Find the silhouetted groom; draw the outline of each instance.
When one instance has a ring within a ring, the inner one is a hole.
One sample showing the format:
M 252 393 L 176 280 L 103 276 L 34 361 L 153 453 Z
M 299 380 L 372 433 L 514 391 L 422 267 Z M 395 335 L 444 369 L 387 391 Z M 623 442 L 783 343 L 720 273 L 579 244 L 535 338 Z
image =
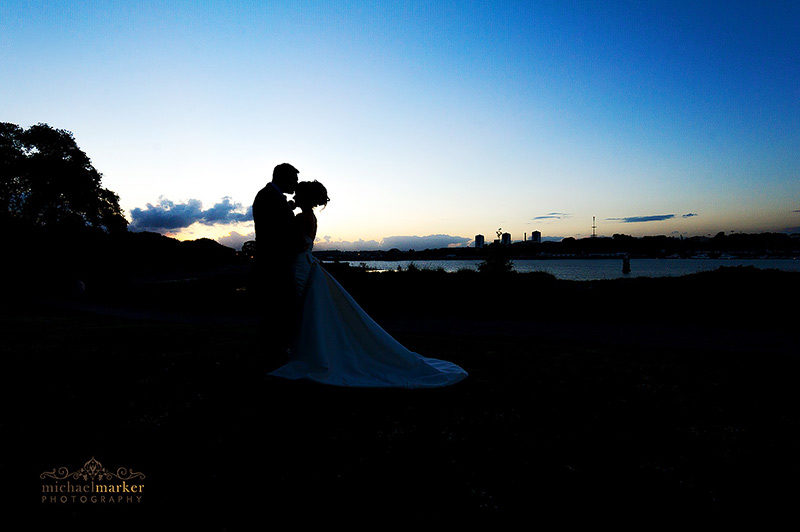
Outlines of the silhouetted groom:
M 293 206 L 287 200 L 285 194 L 294 194 L 298 179 L 298 170 L 288 163 L 281 163 L 274 168 L 272 180 L 256 194 L 252 209 L 255 228 L 256 248 L 256 281 L 259 306 L 262 310 L 262 345 L 269 359 L 270 370 L 286 362 L 287 349 L 290 345 L 294 326 L 295 300 L 293 261 L 302 248 L 302 241 L 294 221 Z

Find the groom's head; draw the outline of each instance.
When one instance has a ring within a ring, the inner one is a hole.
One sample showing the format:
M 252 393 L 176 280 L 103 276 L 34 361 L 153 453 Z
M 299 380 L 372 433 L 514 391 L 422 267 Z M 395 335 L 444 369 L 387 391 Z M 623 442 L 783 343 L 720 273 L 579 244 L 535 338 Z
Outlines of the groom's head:
M 295 191 L 298 180 L 298 175 L 299 171 L 291 165 L 287 163 L 283 163 L 278 165 L 274 168 L 272 182 L 276 184 L 284 193 L 293 194 Z

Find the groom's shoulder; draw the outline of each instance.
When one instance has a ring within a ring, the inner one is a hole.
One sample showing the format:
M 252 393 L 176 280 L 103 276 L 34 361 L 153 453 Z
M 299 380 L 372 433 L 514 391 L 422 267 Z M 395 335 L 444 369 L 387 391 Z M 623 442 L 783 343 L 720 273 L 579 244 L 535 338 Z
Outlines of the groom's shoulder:
M 276 189 L 268 184 L 259 191 L 256 195 L 255 201 L 273 201 L 277 199 L 278 193 Z

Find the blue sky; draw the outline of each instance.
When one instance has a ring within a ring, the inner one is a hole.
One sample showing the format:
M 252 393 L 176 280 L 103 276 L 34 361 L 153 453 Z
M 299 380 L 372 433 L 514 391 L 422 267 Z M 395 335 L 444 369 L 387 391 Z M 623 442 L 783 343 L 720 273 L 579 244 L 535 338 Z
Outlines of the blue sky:
M 72 131 L 137 227 L 148 227 L 184 238 L 207 236 L 235 245 L 253 232 L 245 212 L 277 163 L 290 162 L 300 169 L 300 178 L 319 179 L 328 187 L 331 204 L 319 213 L 319 247 L 383 247 L 404 242 L 400 237 L 427 237 L 438 245 L 465 245 L 477 232 L 490 236 L 500 226 L 518 239 L 536 229 L 546 236 L 588 236 L 595 215 L 599 234 L 712 234 L 721 231 L 782 231 L 800 227 L 800 5 L 789 2 L 358 2 L 5 2 L 0 5 L 0 120 L 27 126 L 40 122 Z M 186 212 L 185 227 L 152 227 L 148 225 Z M 221 208 L 230 216 L 202 217 Z

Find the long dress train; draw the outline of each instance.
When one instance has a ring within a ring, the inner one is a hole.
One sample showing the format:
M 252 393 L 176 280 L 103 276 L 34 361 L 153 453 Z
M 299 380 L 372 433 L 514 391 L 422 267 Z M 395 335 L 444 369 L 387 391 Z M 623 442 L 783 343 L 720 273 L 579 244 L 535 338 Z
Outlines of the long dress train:
M 309 242 L 308 248 L 298 256 L 295 266 L 296 287 L 302 302 L 299 331 L 288 363 L 269 374 L 290 379 L 309 379 L 326 384 L 353 387 L 382 387 L 427 388 L 451 385 L 467 377 L 467 372 L 456 364 L 446 361 L 422 356 L 404 347 L 373 320 L 312 254 L 313 243 Z

